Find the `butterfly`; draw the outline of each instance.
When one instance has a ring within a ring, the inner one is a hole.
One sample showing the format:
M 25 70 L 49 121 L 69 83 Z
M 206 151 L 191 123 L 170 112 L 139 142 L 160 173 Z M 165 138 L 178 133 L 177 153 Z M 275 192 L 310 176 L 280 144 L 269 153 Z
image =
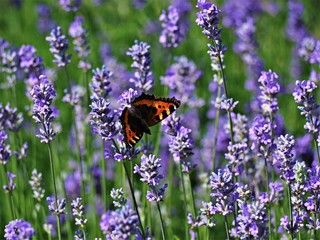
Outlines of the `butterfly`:
M 160 97 L 155 97 L 154 95 L 146 94 L 142 92 L 142 94 L 131 102 L 131 108 L 126 107 L 122 112 L 120 119 L 122 126 L 123 133 L 124 137 L 124 141 L 128 147 L 132 147 L 141 139 L 144 133 L 151 134 L 149 127 L 154 125 L 158 123 L 167 117 L 175 111 L 180 106 L 181 102 L 174 97 L 170 98 Z

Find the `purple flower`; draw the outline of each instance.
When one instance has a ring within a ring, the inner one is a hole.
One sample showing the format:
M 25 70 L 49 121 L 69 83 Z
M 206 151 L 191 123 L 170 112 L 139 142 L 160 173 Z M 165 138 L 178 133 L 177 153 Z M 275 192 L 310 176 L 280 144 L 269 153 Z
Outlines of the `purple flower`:
M 70 173 L 65 177 L 64 184 L 65 190 L 68 197 L 68 199 L 72 199 L 77 198 L 80 196 L 81 196 L 81 178 L 80 171 L 79 169 L 75 169 L 74 171 Z
M 60 25 L 55 28 L 51 30 L 50 36 L 47 36 L 46 39 L 50 44 L 50 52 L 54 54 L 54 58 L 53 62 L 57 64 L 58 67 L 65 67 L 66 65 L 70 63 L 71 54 L 65 54 L 68 49 L 68 40 L 65 35 L 62 34 Z
M 286 215 L 282 218 L 280 220 L 280 225 L 287 233 L 291 234 L 298 233 L 303 226 L 304 224 L 303 225 L 304 220 L 303 216 L 299 215 L 298 212 L 294 211 L 293 214 L 293 220 L 292 218 L 293 225 L 291 225 L 291 221 L 290 221 L 288 216 Z
M 0 103 L 0 128 L 7 129 L 14 132 L 18 132 L 19 130 L 22 126 L 23 118 L 22 113 L 19 113 L 17 109 L 18 108 L 11 108 L 10 103 L 7 103 L 6 107 L 4 108 L 2 107 L 2 103 Z
M 138 216 L 128 205 L 125 205 L 120 209 L 113 211 L 110 210 L 103 214 L 100 221 L 100 227 L 104 234 L 106 235 L 107 239 L 130 239 L 130 237 L 138 233 Z
M 11 157 L 11 154 L 10 145 L 8 145 L 4 142 L 6 141 L 8 137 L 7 133 L 3 130 L 0 130 L 0 163 L 4 165 L 8 163 Z
M 167 187 L 167 183 L 159 190 L 155 189 L 157 188 L 155 187 L 159 185 L 161 179 L 163 179 L 163 175 L 159 173 L 159 169 L 162 167 L 161 160 L 162 159 L 158 158 L 154 155 L 149 154 L 148 158 L 146 155 L 142 155 L 141 160 L 141 164 L 140 168 L 137 164 L 134 167 L 134 173 L 138 173 L 141 176 L 140 181 L 147 183 L 150 188 L 152 190 L 147 192 L 147 199 L 150 201 L 156 201 L 158 202 L 162 200 L 164 196 L 164 192 L 166 187 Z
M 71 86 L 71 92 L 70 94 L 66 88 L 64 91 L 65 95 L 62 100 L 63 102 L 68 103 L 72 106 L 76 106 L 76 105 L 81 108 L 80 106 L 81 100 L 84 97 L 85 93 L 85 88 L 80 85 L 75 85 Z
M 32 88 L 34 85 L 39 83 L 39 76 L 43 74 L 44 74 L 45 70 L 42 58 L 36 55 L 35 54 L 36 50 L 33 46 L 29 45 L 22 45 L 18 52 L 18 53 L 20 60 L 20 67 L 22 68 L 26 75 L 27 81 L 26 94 L 30 99 L 30 92 Z
M 79 57 L 80 60 L 78 66 L 80 69 L 87 70 L 91 68 L 91 64 L 88 61 L 88 57 L 90 53 L 90 47 L 88 43 L 87 34 L 86 30 L 82 27 L 84 19 L 81 17 L 76 16 L 74 22 L 71 23 L 69 29 L 69 34 L 73 39 L 74 49 L 77 53 Z
M 3 188 L 3 189 L 9 193 L 13 192 L 13 191 L 16 187 L 16 185 L 13 180 L 16 176 L 15 174 L 8 172 L 7 171 L 7 176 L 9 180 L 9 184 L 8 185 L 4 185 Z
M 230 164 L 231 170 L 235 176 L 240 176 L 243 171 L 243 162 L 245 158 L 245 154 L 247 149 L 248 149 L 247 143 L 241 143 L 233 144 L 233 146 L 231 142 L 229 142 L 228 151 L 225 155 L 226 161 L 227 159 L 229 166 Z
M 248 239 L 252 238 L 259 239 L 265 239 L 268 235 L 268 221 L 266 208 L 265 204 L 259 201 L 254 201 L 250 203 L 243 202 L 239 209 L 239 213 L 237 217 L 237 224 L 236 231 L 238 236 L 242 239 Z
M 298 161 L 303 161 L 306 163 L 307 167 L 311 167 L 314 160 L 315 160 L 313 148 L 312 150 L 312 142 L 313 138 L 311 134 L 308 133 L 300 137 L 296 140 L 295 155 Z
M 237 186 L 238 185 L 233 182 L 233 176 L 229 168 L 224 168 L 226 169 L 218 169 L 218 173 L 212 172 L 212 175 L 210 177 L 210 182 L 209 184 L 211 189 L 211 193 L 210 195 L 214 200 L 214 212 L 220 214 L 224 216 L 231 214 L 234 210 L 234 205 L 238 195 L 236 191 Z
M 131 78 L 129 81 L 134 83 L 135 87 L 143 91 L 147 91 L 152 87 L 153 83 L 153 75 L 151 69 L 151 61 L 150 56 L 151 54 L 149 50 L 151 46 L 144 42 L 140 42 L 140 43 L 136 40 L 134 45 L 130 48 L 129 49 L 126 54 L 129 56 L 131 56 L 134 62 L 131 65 L 132 68 L 136 70 L 134 74 L 134 78 Z
M 0 87 L 3 88 L 10 88 L 14 86 L 16 81 L 16 75 L 17 71 L 18 59 L 17 51 L 9 49 L 8 51 L 4 50 L 4 51 L 0 56 L 0 62 L 2 65 L 1 71 L 5 73 L 6 73 L 6 75 L 7 83 L 4 83 L 0 84 Z
M 175 112 L 163 121 L 163 123 L 166 127 L 165 132 L 171 136 L 168 142 L 169 150 L 173 156 L 174 161 L 182 165 L 182 172 L 189 173 L 196 167 L 188 158 L 193 155 L 193 141 L 190 136 L 191 130 L 185 127 L 181 124 L 181 119 L 175 116 Z
M 113 200 L 113 203 L 116 208 L 120 208 L 125 205 L 126 205 L 127 201 L 124 197 L 124 193 L 122 189 L 123 188 L 118 189 L 114 189 L 114 187 L 111 191 L 110 195 Z
M 37 27 L 40 33 L 46 33 L 48 32 L 56 26 L 56 24 L 51 18 L 51 10 L 48 5 L 44 4 L 38 4 L 37 7 L 38 18 Z
M 119 132 L 120 128 L 116 113 L 115 111 L 110 109 L 109 106 L 110 103 L 103 98 L 99 98 L 99 99 L 94 100 L 90 106 L 92 110 L 91 111 L 90 113 L 91 117 L 90 123 L 92 127 L 93 131 L 101 136 L 103 140 L 107 140 L 109 141 L 113 139 Z
M 118 102 L 121 106 L 120 110 L 121 109 L 122 110 L 127 107 L 131 108 L 131 102 L 140 94 L 136 91 L 131 88 L 127 90 L 126 90 L 119 96 L 118 101 Z
M 274 153 L 274 164 L 279 170 L 280 174 L 280 178 L 282 179 L 288 184 L 292 183 L 295 179 L 294 170 L 293 168 L 296 162 L 294 158 L 293 151 L 295 145 L 295 141 L 293 136 L 287 134 L 284 136 L 282 135 L 277 139 L 276 144 L 276 149 Z
M 218 15 L 221 13 L 221 10 L 219 9 L 213 4 L 204 0 L 198 0 L 196 7 L 201 9 L 198 13 L 197 11 L 197 17 L 196 21 L 197 25 L 201 27 L 203 29 L 202 33 L 208 37 L 208 38 L 213 40 L 215 44 L 214 45 L 208 44 L 208 46 L 210 50 L 208 52 L 210 56 L 216 56 L 214 57 L 221 56 L 226 51 L 226 47 L 221 43 L 221 31 L 223 30 L 218 27 L 219 21 Z
M 274 116 L 275 114 L 279 109 L 278 102 L 276 96 L 280 91 L 280 86 L 277 82 L 276 79 L 278 79 L 278 75 L 270 70 L 268 72 L 262 71 L 258 81 L 261 85 L 259 88 L 260 88 L 260 96 L 257 98 L 259 99 L 263 115 L 267 117 Z
M 312 81 L 306 80 L 301 81 L 297 80 L 296 83 L 296 88 L 295 88 L 293 93 L 294 99 L 298 104 L 304 105 L 308 104 L 310 106 L 308 106 L 309 108 L 313 106 L 314 104 L 314 95 L 311 94 L 313 90 L 317 88 L 316 84 Z M 311 102 L 312 104 L 310 105 L 309 103 Z
M 307 210 L 307 212 L 312 214 L 314 213 L 318 214 L 320 212 L 319 208 L 320 202 L 320 168 L 319 166 L 315 166 L 310 169 L 307 170 L 308 174 L 308 178 L 306 179 L 306 183 L 304 187 L 305 192 L 311 193 L 310 194 L 310 196 L 304 204 Z
M 57 215 L 66 214 L 66 200 L 64 199 L 57 199 L 57 203 L 55 200 L 54 202 L 54 197 L 47 197 L 46 201 L 47 201 L 49 211 L 50 211 Z
M 181 100 L 182 104 L 188 104 L 191 106 L 199 106 L 203 105 L 201 100 L 195 100 L 195 91 L 197 79 L 198 81 L 202 74 L 202 73 L 196 66 L 193 61 L 184 56 L 174 58 L 174 62 L 168 69 L 165 76 L 160 78 L 162 84 L 169 87 L 173 95 L 178 95 L 179 99 Z
M 320 41 L 312 37 L 305 37 L 302 41 L 301 45 L 298 51 L 300 57 L 304 58 L 303 59 L 311 64 L 319 64 L 320 62 Z
M 32 172 L 31 180 L 29 180 L 29 183 L 32 189 L 33 193 L 33 198 L 37 199 L 39 202 L 44 197 L 45 191 L 43 187 L 42 178 L 42 173 L 38 173 L 36 169 L 35 168 Z
M 74 12 L 78 11 L 82 2 L 82 0 L 59 0 L 59 3 L 66 12 L 72 12 L 70 11 Z
M 252 149 L 257 149 L 260 156 L 264 156 L 267 157 L 272 149 L 271 127 L 272 127 L 269 119 L 266 119 L 259 115 L 255 117 L 254 121 L 252 124 L 252 126 L 249 131 L 250 137 L 253 140 Z
M 142 9 L 145 5 L 147 2 L 147 0 L 132 0 L 132 2 L 133 6 L 137 9 Z
M 162 22 L 161 27 L 162 25 L 162 32 L 159 41 L 164 47 L 171 48 L 175 48 L 179 46 L 184 37 L 180 29 L 180 24 L 179 20 L 180 20 L 178 9 L 173 6 L 169 6 L 168 10 L 168 14 L 167 15 L 165 10 L 162 11 L 162 13 L 159 18 L 160 22 Z
M 10 222 L 9 223 L 9 224 L 5 226 L 5 232 L 4 237 L 8 240 L 18 240 L 22 239 L 27 240 L 31 240 L 36 234 L 36 233 L 29 222 L 25 221 L 22 219 L 17 219 Z
M 101 69 L 97 68 L 98 69 L 94 70 L 93 71 L 94 76 L 92 77 L 92 81 L 89 85 L 92 91 L 91 99 L 94 100 L 94 99 L 103 98 L 107 98 L 112 89 L 111 90 L 110 83 L 110 77 L 114 74 L 106 69 L 105 65 L 103 65 Z
M 80 226 L 82 228 L 84 228 L 87 222 L 87 219 L 84 218 L 84 214 L 85 208 L 83 205 L 83 203 L 82 198 L 75 198 L 77 199 L 73 200 L 71 204 L 72 208 L 72 214 L 75 218 L 75 225 Z
M 116 142 L 118 146 L 112 145 L 114 156 L 113 155 L 114 160 L 119 161 L 129 160 L 129 161 L 137 158 L 137 157 L 140 153 L 141 152 L 140 147 L 130 148 L 126 145 L 124 141 L 124 137 L 121 135 L 119 135 Z
M 34 85 L 30 93 L 34 104 L 33 109 L 33 118 L 36 123 L 40 125 L 39 132 L 36 137 L 40 138 L 42 143 L 48 143 L 54 140 L 54 136 L 58 134 L 53 128 L 52 124 L 54 119 L 53 111 L 51 105 L 56 96 L 56 92 L 52 84 L 50 83 L 45 75 L 42 75 L 39 77 L 40 83 L 39 85 Z
M 316 114 L 315 113 L 319 106 L 315 100 L 315 96 L 312 94 L 313 90 L 317 88 L 316 84 L 309 80 L 298 81 L 297 79 L 296 84 L 296 86 L 293 93 L 294 99 L 296 103 L 300 105 L 298 108 L 301 112 L 301 115 L 305 116 L 306 120 L 306 125 L 305 123 L 304 127 L 309 133 L 316 134 L 315 137 L 318 135 L 320 125 L 318 115 Z
M 288 19 L 287 24 L 286 31 L 288 38 L 297 43 L 301 42 L 303 38 L 307 36 L 308 34 L 303 22 L 302 17 L 303 12 L 304 8 L 302 3 L 293 1 L 288 1 Z

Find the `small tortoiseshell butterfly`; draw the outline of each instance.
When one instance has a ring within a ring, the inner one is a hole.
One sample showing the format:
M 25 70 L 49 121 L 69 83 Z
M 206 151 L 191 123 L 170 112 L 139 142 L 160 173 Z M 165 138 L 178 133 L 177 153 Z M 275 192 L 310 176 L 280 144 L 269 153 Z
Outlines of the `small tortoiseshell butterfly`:
M 172 98 L 156 97 L 153 95 L 142 93 L 141 95 L 131 102 L 131 108 L 126 107 L 123 111 L 120 118 L 122 125 L 125 143 L 130 147 L 133 147 L 142 137 L 144 133 L 151 134 L 149 127 L 154 125 L 161 121 L 168 116 L 174 112 L 180 105 L 180 101 L 174 97 Z

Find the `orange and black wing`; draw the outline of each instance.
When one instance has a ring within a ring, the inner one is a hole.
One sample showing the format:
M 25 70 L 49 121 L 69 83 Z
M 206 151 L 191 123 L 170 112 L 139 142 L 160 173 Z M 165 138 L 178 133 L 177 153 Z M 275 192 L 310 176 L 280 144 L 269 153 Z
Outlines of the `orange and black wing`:
M 180 101 L 178 100 L 174 97 L 172 98 L 156 97 L 153 95 L 142 93 L 141 95 L 132 102 L 132 106 L 134 107 L 141 117 L 141 118 L 145 120 L 148 126 L 152 126 L 156 124 L 164 119 L 175 111 L 180 105 Z
M 138 127 L 139 125 L 140 124 L 136 122 L 139 121 L 137 122 L 141 121 L 128 109 L 130 108 L 125 108 L 122 113 L 121 117 L 120 118 L 122 125 L 122 127 L 124 138 L 125 143 L 129 146 L 132 147 L 141 139 L 143 135 L 143 131 Z

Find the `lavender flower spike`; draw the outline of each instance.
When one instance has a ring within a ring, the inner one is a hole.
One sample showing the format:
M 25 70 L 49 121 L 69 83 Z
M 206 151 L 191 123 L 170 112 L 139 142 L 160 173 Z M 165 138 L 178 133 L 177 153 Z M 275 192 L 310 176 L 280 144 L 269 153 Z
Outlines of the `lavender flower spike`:
M 66 12 L 75 12 L 79 10 L 80 6 L 81 6 L 82 0 L 59 0 L 59 3 Z
M 46 42 L 47 40 L 50 44 L 50 52 L 53 53 L 55 59 L 52 61 L 57 64 L 58 67 L 64 67 L 68 64 L 70 63 L 71 54 L 65 54 L 68 49 L 68 39 L 66 39 L 66 36 L 62 34 L 60 25 L 55 28 L 51 30 L 50 36 L 46 37 Z
M 202 33 L 208 37 L 208 38 L 213 40 L 215 44 L 213 45 L 209 44 L 209 52 L 208 52 L 210 56 L 220 56 L 226 51 L 226 47 L 221 43 L 221 33 L 222 29 L 219 29 L 218 24 L 219 24 L 219 20 L 218 16 L 221 12 L 221 10 L 219 9 L 213 4 L 204 0 L 198 0 L 196 7 L 200 8 L 201 9 L 197 14 L 196 24 L 202 28 Z
M 30 93 L 34 104 L 33 111 L 33 118 L 36 123 L 40 125 L 40 132 L 35 136 L 39 138 L 42 143 L 48 143 L 54 140 L 54 136 L 56 136 L 58 132 L 55 132 L 53 128 L 52 123 L 54 119 L 53 111 L 51 105 L 56 96 L 56 92 L 52 84 L 50 83 L 45 75 L 42 75 L 39 77 L 40 83 L 39 85 L 34 85 Z
M 149 50 L 151 46 L 144 42 L 140 42 L 140 43 L 136 40 L 134 45 L 127 51 L 127 55 L 132 57 L 133 61 L 134 61 L 131 65 L 132 68 L 136 70 L 134 74 L 134 78 L 131 78 L 129 81 L 134 83 L 136 88 L 145 91 L 149 90 L 152 87 L 153 83 L 153 75 L 151 71 L 151 61 L 150 56 L 151 54 Z
M 155 156 L 150 154 L 149 156 L 143 155 L 141 158 L 141 166 L 135 165 L 134 169 L 134 173 L 138 173 L 141 177 L 140 180 L 148 185 L 152 191 L 152 192 L 148 191 L 147 194 L 147 199 L 150 201 L 156 201 L 158 202 L 162 200 L 164 195 L 164 192 L 167 186 L 167 184 L 166 184 L 161 188 L 158 191 L 155 187 L 159 185 L 160 181 L 163 177 L 163 175 L 159 173 L 159 169 L 162 165 L 161 163 L 161 159 L 160 159 Z
M 165 10 L 163 10 L 161 15 L 160 15 L 159 19 L 162 23 L 162 32 L 159 41 L 164 47 L 171 48 L 175 48 L 179 46 L 183 38 L 183 36 L 180 29 L 179 18 L 180 18 L 179 13 L 176 7 L 172 6 L 169 6 L 168 10 L 168 14 L 167 16 Z
M 136 234 L 138 234 L 137 227 L 138 229 L 138 215 L 126 204 L 120 209 L 118 209 L 114 211 L 108 211 L 102 215 L 100 222 L 100 227 L 104 234 L 106 235 L 107 239 L 122 239 L 124 240 L 131 239 L 130 237 Z
M 12 221 L 7 225 L 5 227 L 5 232 L 4 237 L 8 240 L 18 240 L 22 239 L 27 240 L 31 240 L 32 238 L 32 236 L 36 235 L 36 233 L 29 222 L 25 221 L 21 219 L 17 219 Z
M 90 47 L 88 43 L 87 34 L 86 30 L 82 27 L 83 21 L 84 21 L 82 17 L 77 16 L 74 21 L 70 25 L 69 30 L 69 34 L 73 39 L 74 49 L 77 53 L 79 57 L 80 60 L 78 66 L 80 69 L 87 70 L 91 68 L 91 64 L 88 61 L 88 57 L 90 53 Z

